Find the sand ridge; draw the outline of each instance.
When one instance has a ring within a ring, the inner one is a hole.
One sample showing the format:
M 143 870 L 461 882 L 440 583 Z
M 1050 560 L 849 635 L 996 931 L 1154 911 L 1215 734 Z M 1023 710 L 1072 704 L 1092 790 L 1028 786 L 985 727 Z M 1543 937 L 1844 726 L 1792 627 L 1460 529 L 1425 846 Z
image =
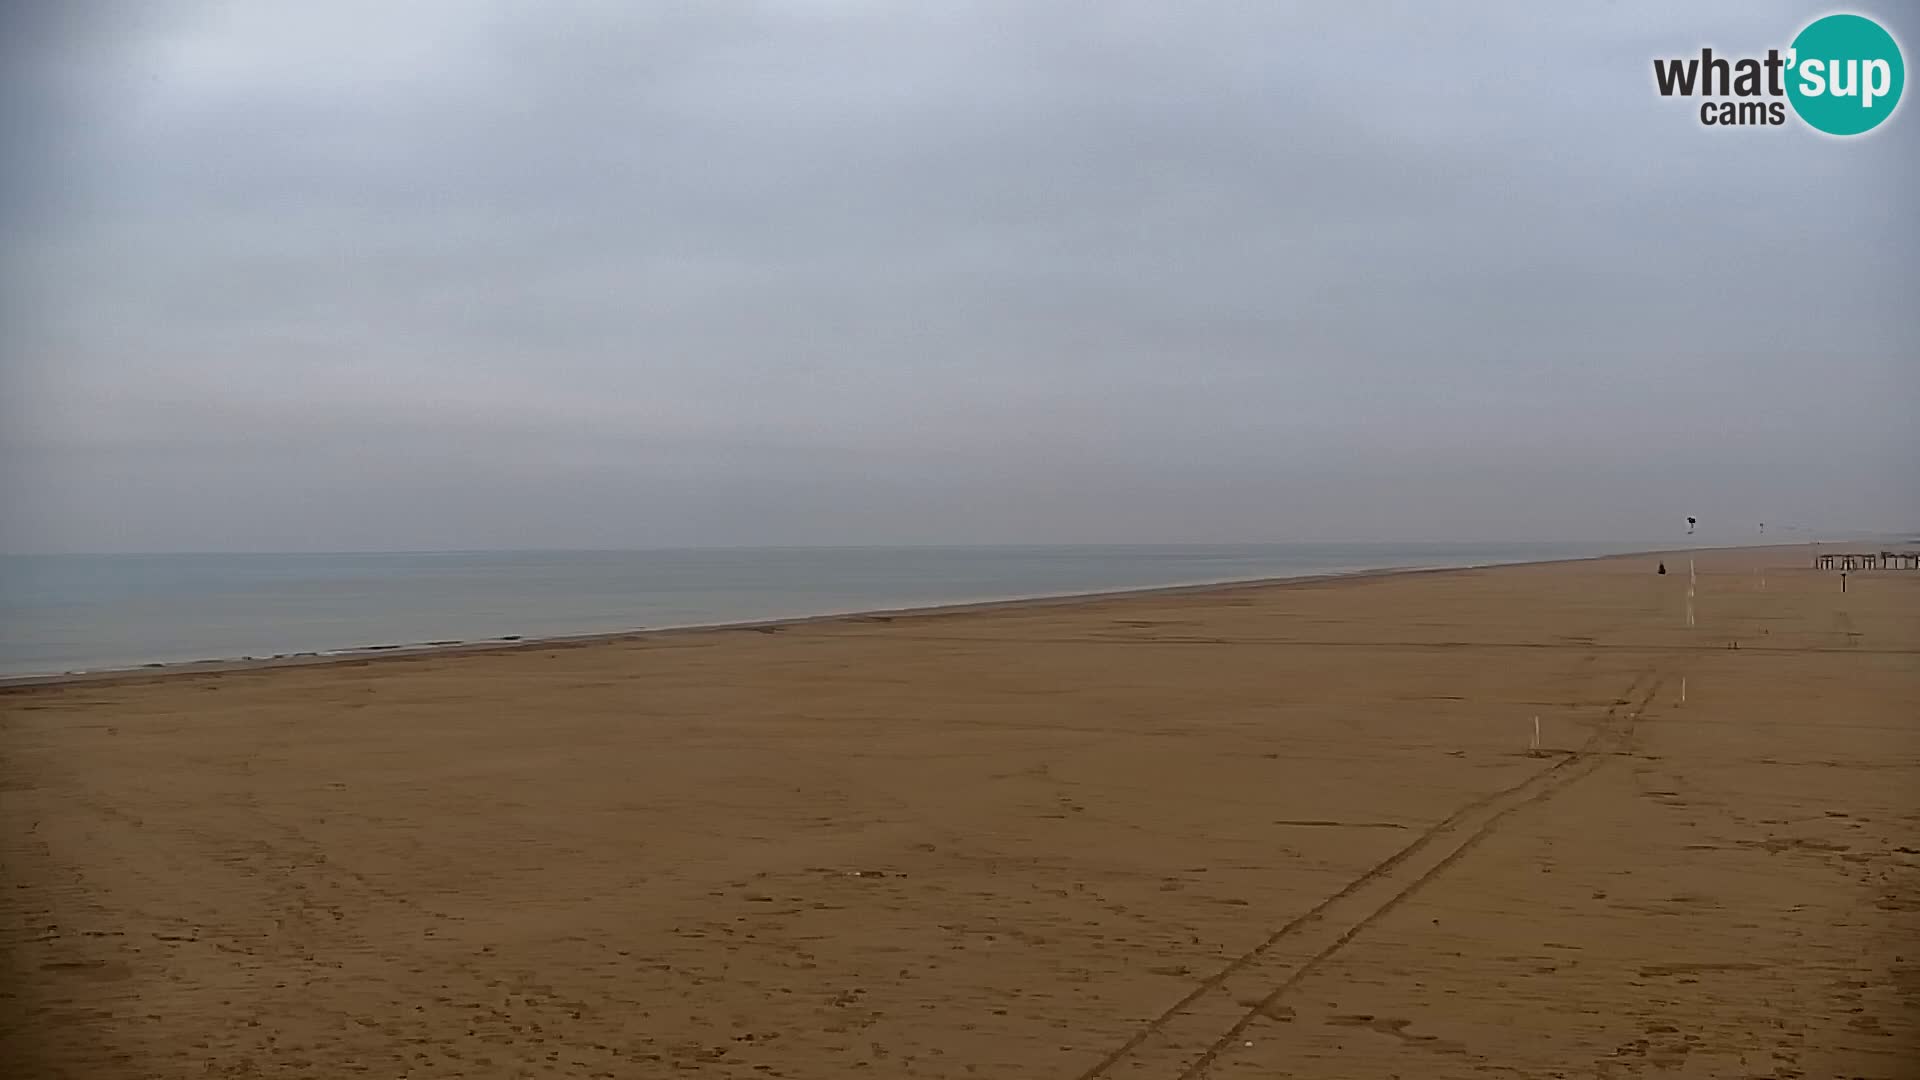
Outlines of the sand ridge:
M 948 1076 L 1913 1076 L 1920 987 L 1920 735 L 1920 574 L 1855 574 L 1845 595 L 1796 548 L 1670 554 L 1664 578 L 1650 556 L 691 632 L 560 647 L 25 688 L 0 695 L 0 838 L 8 938 L 4 1071 L 21 1076 Z M 1698 564 L 1697 625 L 1685 626 L 1686 559 Z

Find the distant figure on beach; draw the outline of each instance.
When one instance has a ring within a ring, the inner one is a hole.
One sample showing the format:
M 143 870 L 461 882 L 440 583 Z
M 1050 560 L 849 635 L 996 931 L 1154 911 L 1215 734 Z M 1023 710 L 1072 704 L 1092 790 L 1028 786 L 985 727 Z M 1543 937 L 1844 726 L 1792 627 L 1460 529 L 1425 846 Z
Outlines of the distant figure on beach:
M 1664 576 L 1667 572 L 1663 560 L 1658 565 L 1657 573 Z

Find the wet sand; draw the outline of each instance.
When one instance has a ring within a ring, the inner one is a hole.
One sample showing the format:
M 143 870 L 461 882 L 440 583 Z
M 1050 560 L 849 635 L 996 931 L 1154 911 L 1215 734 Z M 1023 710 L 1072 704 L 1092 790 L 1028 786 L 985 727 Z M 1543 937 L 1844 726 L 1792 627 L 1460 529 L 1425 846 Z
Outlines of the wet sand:
M 1920 1076 L 1920 571 L 1816 574 L 1797 548 L 1670 555 L 1660 578 L 1654 556 L 1155 594 L 943 613 L 660 634 L 614 641 L 12 688 L 0 694 L 0 891 L 8 979 L 0 1006 L 0 1075 L 17 1076 L 1411 1077 Z M 1698 561 L 1697 625 L 1685 625 L 1688 558 Z

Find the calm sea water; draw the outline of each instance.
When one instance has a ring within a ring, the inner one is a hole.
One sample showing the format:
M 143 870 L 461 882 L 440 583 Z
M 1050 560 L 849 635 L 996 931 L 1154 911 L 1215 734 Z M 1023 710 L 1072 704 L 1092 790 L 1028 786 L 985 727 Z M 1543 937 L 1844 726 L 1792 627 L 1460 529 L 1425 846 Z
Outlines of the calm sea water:
M 150 663 L 341 650 L 372 646 L 520 636 L 531 637 L 703 624 L 957 602 L 1344 572 L 1387 567 L 1456 566 L 1590 556 L 1632 550 L 1644 544 L 1346 544 L 846 548 L 298 554 L 0 555 L 0 674 L 14 675 L 127 667 Z

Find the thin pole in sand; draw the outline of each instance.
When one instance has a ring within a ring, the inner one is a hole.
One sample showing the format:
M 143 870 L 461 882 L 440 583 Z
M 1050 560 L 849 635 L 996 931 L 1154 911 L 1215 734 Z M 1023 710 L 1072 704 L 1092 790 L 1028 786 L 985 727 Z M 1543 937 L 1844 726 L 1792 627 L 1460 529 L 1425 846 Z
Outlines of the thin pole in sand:
M 1689 559 L 1689 584 L 1687 596 L 1686 624 L 1690 627 L 1695 626 L 1695 618 L 1693 600 L 1696 592 L 1697 580 L 1697 574 L 1694 559 Z
M 1684 704 L 1687 699 L 1687 679 L 1683 675 L 1679 697 L 1680 703 Z
M 1530 753 L 1538 755 L 1540 748 L 1540 726 L 1539 717 L 1536 715 L 1533 719 L 1533 731 L 1530 746 Z

